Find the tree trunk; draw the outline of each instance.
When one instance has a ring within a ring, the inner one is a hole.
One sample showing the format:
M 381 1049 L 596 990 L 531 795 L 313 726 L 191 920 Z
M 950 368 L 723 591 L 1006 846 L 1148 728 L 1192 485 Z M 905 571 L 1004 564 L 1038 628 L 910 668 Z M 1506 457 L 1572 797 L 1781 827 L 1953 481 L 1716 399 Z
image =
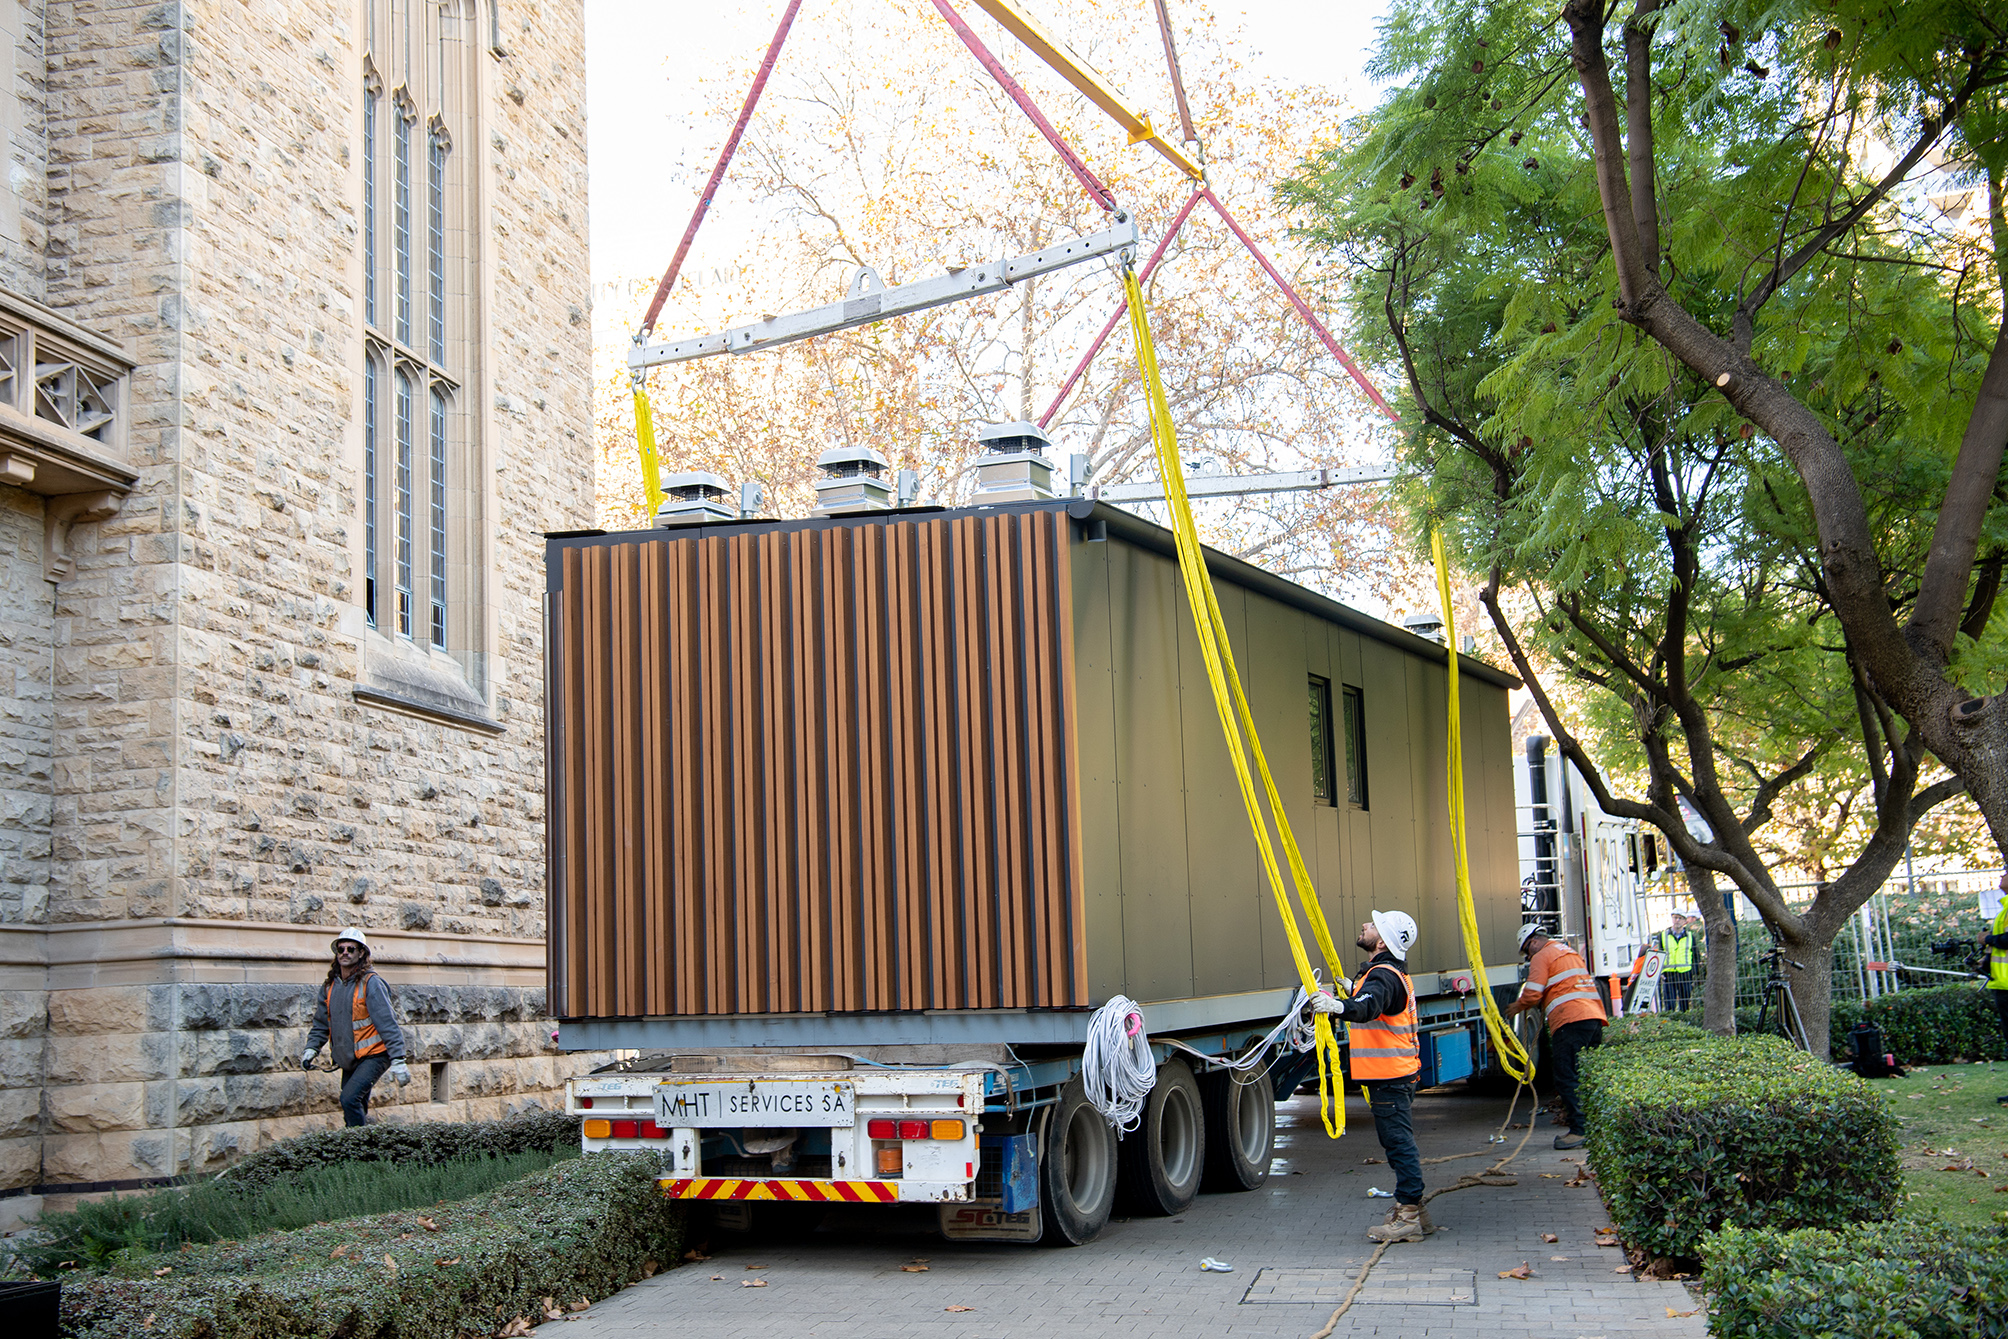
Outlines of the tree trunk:
M 1827 933 L 1823 940 L 1813 938 L 1799 939 L 1781 938 L 1778 942 L 1788 960 L 1782 967 L 1796 1000 L 1799 1017 L 1805 1028 L 1810 1054 L 1825 1060 L 1829 1056 L 1833 966 L 1833 934 Z
M 1730 1036 L 1736 1033 L 1737 948 L 1738 934 L 1735 918 L 1717 889 L 1715 872 L 1689 864 L 1685 870 L 1686 884 L 1705 924 L 1705 971 L 1703 985 L 1704 1027 L 1719 1035 Z

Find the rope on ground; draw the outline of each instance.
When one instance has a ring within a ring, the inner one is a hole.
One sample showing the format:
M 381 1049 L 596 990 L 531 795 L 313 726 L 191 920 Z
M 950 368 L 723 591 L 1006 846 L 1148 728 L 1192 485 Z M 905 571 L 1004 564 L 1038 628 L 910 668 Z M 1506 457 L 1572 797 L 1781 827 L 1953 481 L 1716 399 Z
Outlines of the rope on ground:
M 1453 1184 L 1429 1192 L 1423 1199 L 1424 1205 L 1440 1195 L 1478 1186 L 1504 1187 L 1518 1185 L 1518 1179 L 1504 1174 L 1503 1170 L 1518 1157 L 1532 1136 L 1534 1122 L 1530 1120 L 1527 1132 L 1511 1152 L 1481 1172 L 1462 1176 Z M 1322 1328 L 1309 1339 L 1329 1339 L 1339 1321 L 1354 1303 L 1372 1271 L 1393 1242 L 1379 1245 L 1363 1265 L 1347 1295 Z M 1483 1155 L 1481 1150 L 1468 1153 L 1421 1159 L 1426 1165 Z M 1517 1085 L 1505 1121 L 1510 1121 L 1521 1090 L 1529 1085 L 1522 1083 Z

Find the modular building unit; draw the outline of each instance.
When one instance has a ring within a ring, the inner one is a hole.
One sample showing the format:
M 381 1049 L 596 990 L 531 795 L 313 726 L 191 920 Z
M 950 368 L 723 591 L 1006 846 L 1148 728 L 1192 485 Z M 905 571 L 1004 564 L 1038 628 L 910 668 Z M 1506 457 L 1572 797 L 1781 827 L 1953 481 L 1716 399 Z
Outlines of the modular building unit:
M 1118 992 L 1143 1003 L 1154 1030 L 1278 1015 L 1296 978 L 1235 782 L 1167 531 L 1103 503 L 1059 501 L 552 537 L 547 548 L 550 1003 L 568 1047 L 1079 1041 L 1089 1010 Z M 1372 907 L 1409 910 L 1422 929 L 1409 965 L 1423 994 L 1463 967 L 1446 815 L 1446 650 L 1225 555 L 1208 556 L 1266 752 L 1342 949 Z M 1505 674 L 1464 657 L 1462 702 L 1471 871 L 1487 961 L 1511 964 L 1520 912 Z

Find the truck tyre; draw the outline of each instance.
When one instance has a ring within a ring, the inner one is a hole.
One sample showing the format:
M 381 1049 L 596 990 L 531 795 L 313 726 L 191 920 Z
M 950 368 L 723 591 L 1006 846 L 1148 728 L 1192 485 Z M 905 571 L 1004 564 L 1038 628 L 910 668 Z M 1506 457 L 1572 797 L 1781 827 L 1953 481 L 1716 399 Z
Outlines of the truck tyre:
M 1275 1122 L 1275 1096 L 1271 1082 L 1264 1075 L 1245 1079 L 1233 1071 L 1218 1071 L 1207 1074 L 1201 1082 L 1206 1140 L 1205 1173 L 1201 1188 L 1211 1192 L 1249 1191 L 1262 1186 L 1268 1178 L 1273 1153 Z
M 1077 1077 L 1068 1082 L 1047 1114 L 1040 1150 L 1039 1180 L 1046 1241 L 1055 1245 L 1080 1245 L 1094 1238 L 1106 1224 L 1113 1208 L 1117 1177 L 1117 1146 L 1114 1132 L 1099 1111 L 1087 1100 L 1082 1081 Z
M 1173 1057 L 1160 1067 L 1137 1128 L 1122 1136 L 1119 1143 L 1118 1203 L 1127 1216 L 1171 1216 L 1188 1208 L 1198 1194 L 1206 1160 L 1206 1124 L 1200 1090 L 1187 1062 Z

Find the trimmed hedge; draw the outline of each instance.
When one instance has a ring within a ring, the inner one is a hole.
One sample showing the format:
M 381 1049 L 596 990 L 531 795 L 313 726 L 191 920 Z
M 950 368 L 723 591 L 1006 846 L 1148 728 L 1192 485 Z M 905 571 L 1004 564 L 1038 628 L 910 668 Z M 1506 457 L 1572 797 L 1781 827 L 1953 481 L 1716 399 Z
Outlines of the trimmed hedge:
M 1614 1220 L 1627 1241 L 1656 1257 L 1698 1258 L 1703 1235 L 1727 1225 L 1776 1228 L 1833 1227 L 1891 1216 L 1902 1186 L 1895 1119 L 1870 1084 L 1771 1037 L 1720 1038 L 1669 1020 L 1641 1021 L 1634 1034 L 1615 1026 L 1605 1047 L 1585 1053 L 1581 1099 L 1588 1126 L 1588 1152 Z
M 446 1162 L 485 1156 L 504 1157 L 580 1144 L 580 1118 L 561 1112 L 536 1112 L 503 1121 L 379 1123 L 314 1132 L 278 1143 L 241 1160 L 224 1172 L 220 1178 L 243 1189 L 258 1188 L 317 1168 L 351 1162 L 393 1162 L 407 1166 L 435 1166 Z
M 1988 990 L 1983 984 L 1967 982 L 1904 991 L 1868 1002 L 1836 999 L 1832 1005 L 1829 1030 L 1831 1054 L 1837 1059 L 1848 1058 L 1848 1032 L 1865 1017 L 1883 1031 L 1886 1048 L 1905 1065 L 2008 1059 L 2001 1030 Z M 1735 1011 L 1738 1033 L 1754 1034 L 1759 1010 L 1749 1005 Z M 1665 1016 L 1699 1028 L 1703 1017 L 1699 1007 Z
M 79 1339 L 127 1339 L 141 1333 L 161 1339 L 353 1339 L 358 1336 L 488 1336 L 514 1316 L 543 1317 L 542 1298 L 597 1301 L 676 1260 L 681 1248 L 681 1208 L 662 1199 L 654 1183 L 660 1167 L 655 1157 L 607 1152 L 568 1161 L 485 1194 L 432 1209 L 371 1216 L 122 1262 L 107 1272 L 66 1275 L 63 1290 L 63 1332 Z M 164 1259 L 172 1271 L 155 1278 Z
M 1711 1305 L 1710 1333 L 1718 1339 L 1927 1339 L 2008 1339 L 2008 1231 L 1998 1226 L 1945 1233 L 1907 1223 L 1856 1226 L 1840 1230 L 1746 1231 L 1727 1226 L 1704 1245 L 1704 1289 Z

